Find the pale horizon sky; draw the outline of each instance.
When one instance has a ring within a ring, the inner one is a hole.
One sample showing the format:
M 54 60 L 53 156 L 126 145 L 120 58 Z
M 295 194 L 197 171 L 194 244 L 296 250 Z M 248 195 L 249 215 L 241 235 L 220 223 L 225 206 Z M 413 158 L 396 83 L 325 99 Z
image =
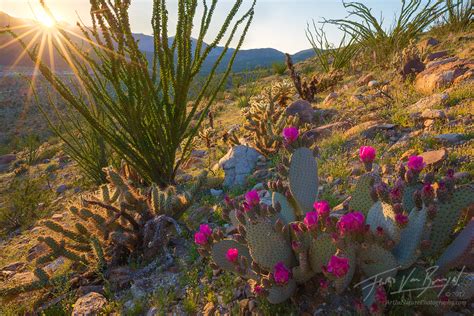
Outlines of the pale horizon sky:
M 341 0 L 257 0 L 254 19 L 246 38 L 243 49 L 271 47 L 292 54 L 310 47 L 305 35 L 306 24 L 312 20 L 321 21 L 323 17 L 327 19 L 345 17 L 346 13 Z M 64 21 L 72 25 L 78 20 L 77 15 L 88 25 L 89 20 L 89 0 L 45 0 L 58 20 Z M 142 33 L 151 35 L 151 16 L 152 0 L 132 0 L 130 11 L 130 17 L 132 29 L 135 33 Z M 0 0 L 0 10 L 15 17 L 35 19 L 35 14 L 41 11 L 38 0 Z M 400 10 L 401 0 L 358 0 L 373 9 L 373 13 L 378 17 L 382 13 L 385 20 L 385 27 L 390 26 L 396 13 Z M 208 40 L 217 32 L 217 27 L 224 19 L 234 0 L 220 0 L 213 19 L 214 28 L 211 28 Z M 175 28 L 177 5 L 177 0 L 171 0 L 167 2 L 170 17 L 170 30 Z M 341 32 L 335 28 L 327 27 L 328 37 L 331 42 L 337 43 L 341 37 Z M 252 0 L 245 0 L 240 12 L 245 12 Z M 201 10 L 195 16 L 200 17 Z M 202 8 L 201 1 L 198 8 Z

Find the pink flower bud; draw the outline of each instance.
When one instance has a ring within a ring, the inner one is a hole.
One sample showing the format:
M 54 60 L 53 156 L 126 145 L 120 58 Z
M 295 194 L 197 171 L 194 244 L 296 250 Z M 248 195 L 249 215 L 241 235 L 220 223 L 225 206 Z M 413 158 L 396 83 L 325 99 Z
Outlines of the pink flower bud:
M 321 279 L 319 283 L 320 287 L 320 288 L 325 289 L 327 289 L 329 287 L 329 283 L 328 280 L 324 279 Z
M 381 236 L 380 237 L 384 236 L 384 229 L 382 227 L 378 226 L 376 229 L 376 232 L 377 236 Z
M 402 213 L 399 213 L 395 215 L 395 219 L 397 223 L 401 226 L 404 226 L 408 224 L 408 216 Z
M 291 276 L 291 271 L 287 268 L 283 262 L 279 262 L 274 266 L 273 277 L 276 283 L 280 285 L 284 285 L 287 283 Z
M 317 212 L 318 216 L 322 217 L 326 217 L 329 215 L 330 211 L 330 207 L 328 202 L 324 200 L 320 201 L 318 201 L 313 204 L 313 209 Z
M 199 228 L 199 232 L 203 233 L 206 237 L 211 236 L 212 234 L 212 230 L 209 225 L 205 224 L 201 224 Z
M 339 278 L 345 276 L 347 273 L 349 269 L 349 259 L 333 255 L 329 261 L 326 267 L 327 272 Z
M 196 232 L 194 236 L 194 239 L 195 243 L 202 246 L 207 244 L 208 240 L 207 236 L 204 233 L 200 232 Z
M 287 144 L 290 144 L 297 140 L 299 136 L 299 132 L 298 128 L 291 126 L 290 127 L 284 128 L 282 133 L 285 140 Z
M 256 295 L 261 295 L 263 292 L 263 287 L 261 285 L 257 284 L 255 284 L 255 286 L 253 288 L 252 292 Z
M 423 157 L 419 156 L 410 156 L 407 164 L 408 168 L 414 172 L 418 173 L 422 171 L 422 170 L 426 165 L 423 160 Z
M 228 249 L 226 254 L 226 258 L 228 261 L 233 263 L 237 261 L 238 257 L 238 249 L 236 248 L 232 248 Z
M 309 230 L 316 228 L 318 223 L 318 213 L 315 211 L 310 212 L 306 213 L 304 220 L 304 223 L 308 229 Z
M 369 163 L 373 162 L 376 156 L 376 151 L 373 147 L 369 146 L 361 146 L 359 150 L 359 156 L 361 161 L 365 163 Z

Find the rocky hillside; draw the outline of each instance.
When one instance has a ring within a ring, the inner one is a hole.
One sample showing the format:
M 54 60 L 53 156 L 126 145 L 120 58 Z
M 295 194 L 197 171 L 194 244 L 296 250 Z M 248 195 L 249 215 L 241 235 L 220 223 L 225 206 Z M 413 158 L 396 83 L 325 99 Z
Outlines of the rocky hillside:
M 267 91 L 284 91 L 271 112 L 262 114 L 269 120 L 282 116 L 291 120 L 300 120 L 298 142 L 310 137 L 316 144 L 317 177 L 315 193 L 328 202 L 337 219 L 354 196 L 360 179 L 364 177 L 366 165 L 359 158 L 359 147 L 369 146 L 375 149 L 377 158 L 371 166 L 372 174 L 387 182 L 392 181 L 398 165 L 405 163 L 414 156 L 422 157 L 426 173 L 430 171 L 442 174 L 454 169 L 452 176 L 460 184 L 471 184 L 474 176 L 474 32 L 465 32 L 438 36 L 428 33 L 414 44 L 421 53 L 421 60 L 383 68 L 354 69 L 345 73 L 340 80 L 314 95 L 314 102 L 301 100 L 288 75 L 266 77 L 226 91 L 212 108 L 213 122 L 208 121 L 190 158 L 179 171 L 177 189 L 189 189 L 189 184 L 203 170 L 210 171 L 207 180 L 175 229 L 166 235 L 162 255 L 148 260 L 141 258 L 116 267 L 108 275 L 79 273 L 81 263 L 63 254 L 39 265 L 56 283 L 28 292 L 0 297 L 0 314 L 21 314 L 35 311 L 53 315 L 71 314 L 80 315 L 102 312 L 106 314 L 151 315 L 171 314 L 176 315 L 316 315 L 364 313 L 358 290 L 349 289 L 342 294 L 328 286 L 324 273 L 307 279 L 290 300 L 280 304 L 272 305 L 243 279 L 230 272 L 224 258 L 224 267 L 198 254 L 206 252 L 194 235 L 202 223 L 216 231 L 221 226 L 222 232 L 211 235 L 213 242 L 235 235 L 244 236 L 239 219 L 226 224 L 226 200 L 250 202 L 245 192 L 256 190 L 256 200 L 272 205 L 272 190 L 266 182 L 278 179 L 283 174 L 280 165 L 290 158 L 284 148 L 295 150 L 279 137 L 284 126 L 278 130 L 275 122 L 272 137 L 262 136 L 252 120 L 259 112 L 248 108 L 265 99 Z M 80 180 L 77 166 L 63 151 L 61 143 L 50 141 L 21 151 L 0 156 L 0 221 L 4 227 L 0 241 L 0 291 L 16 286 L 42 281 L 35 271 L 38 265 L 36 261 L 49 253 L 50 249 L 41 237 L 61 235 L 43 225 L 47 219 L 72 231 L 77 223 L 81 223 L 81 216 L 67 210 L 69 206 L 90 207 L 84 201 L 99 193 L 96 187 Z M 474 307 L 468 299 L 459 299 L 468 304 L 419 307 L 418 312 L 430 314 L 447 313 L 474 314 Z M 464 212 L 448 240 L 452 241 L 469 222 L 472 212 Z M 295 65 L 300 72 L 317 63 L 314 58 Z M 390 312 L 395 315 L 415 310 L 390 306 Z M 16 217 L 9 215 L 11 210 L 31 211 Z M 472 265 L 472 252 L 465 261 Z M 54 279 L 68 272 L 71 277 Z M 471 228 L 466 237 L 473 239 Z M 366 309 L 372 314 L 381 311 Z M 247 238 L 252 233 L 247 227 Z M 37 190 L 45 194 L 34 195 Z M 35 121 L 25 125 L 35 126 Z

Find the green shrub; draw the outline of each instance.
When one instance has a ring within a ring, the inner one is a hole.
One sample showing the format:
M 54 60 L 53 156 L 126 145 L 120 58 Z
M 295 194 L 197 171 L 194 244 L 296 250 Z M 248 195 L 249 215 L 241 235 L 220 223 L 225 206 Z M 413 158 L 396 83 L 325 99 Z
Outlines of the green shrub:
M 472 26 L 473 16 L 473 12 L 472 8 L 473 4 L 472 0 L 446 0 L 447 12 L 446 14 L 442 16 L 442 27 L 447 29 L 450 31 L 462 31 L 467 29 Z
M 199 0 L 178 0 L 176 34 L 171 43 L 169 34 L 168 25 L 169 15 L 165 1 L 153 0 L 152 25 L 155 49 L 150 59 L 139 48 L 130 26 L 128 11 L 131 2 L 127 0 L 108 1 L 104 0 L 90 0 L 92 27 L 78 24 L 82 34 L 78 35 L 57 26 L 57 35 L 62 44 L 58 52 L 69 65 L 77 77 L 76 90 L 72 88 L 44 63 L 37 62 L 40 72 L 64 100 L 68 109 L 75 113 L 110 146 L 117 155 L 128 163 L 147 182 L 165 186 L 173 182 L 179 167 L 189 156 L 193 139 L 220 89 L 224 85 L 253 18 L 255 0 L 241 17 L 236 17 L 244 0 L 236 0 L 214 38 L 207 46 L 204 42 L 218 1 L 213 1 L 209 6 L 204 2 L 199 31 L 192 32 Z M 190 103 L 189 96 L 192 85 L 211 51 L 222 42 L 224 47 L 194 99 Z M 211 83 L 218 68 L 222 63 L 231 43 L 235 43 L 236 48 L 227 64 L 226 70 L 215 87 Z M 33 61 L 39 61 L 38 50 L 29 47 L 11 29 L 9 33 L 18 40 Z M 87 50 L 78 38 L 83 39 L 90 44 Z M 46 12 L 52 16 L 50 10 L 41 2 Z M 242 35 L 236 39 L 236 35 L 240 30 Z M 197 39 L 192 38 L 193 33 L 198 34 Z
M 44 216 L 47 212 L 47 206 L 52 199 L 53 193 L 43 188 L 48 185 L 44 177 L 34 179 L 27 176 L 20 178 L 14 178 L 5 195 L 5 204 L 0 205 L 0 234 L 7 234 L 19 228 L 25 228 Z
M 272 64 L 272 69 L 274 73 L 280 76 L 284 74 L 286 70 L 286 64 L 282 62 L 276 62 Z

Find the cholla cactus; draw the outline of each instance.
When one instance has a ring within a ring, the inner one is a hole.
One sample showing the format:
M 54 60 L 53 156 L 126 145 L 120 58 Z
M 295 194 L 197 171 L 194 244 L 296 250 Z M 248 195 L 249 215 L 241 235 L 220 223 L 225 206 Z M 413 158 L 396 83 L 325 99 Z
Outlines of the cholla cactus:
M 471 185 L 456 187 L 451 172 L 435 186 L 433 174 L 427 174 L 422 183 L 419 176 L 424 166 L 422 158 L 417 156 L 411 157 L 406 168 L 400 168 L 399 177 L 391 189 L 371 170 L 376 154 L 372 147 L 363 147 L 360 151 L 360 159 L 366 166 L 367 174 L 361 177 L 357 185 L 353 203 L 349 203 L 343 211 L 331 212 L 328 202 L 318 200 L 318 184 L 317 165 L 313 151 L 309 147 L 309 140 L 293 130 L 285 130 L 285 145 L 292 153 L 288 168 L 288 182 L 280 180 L 267 184 L 272 193 L 272 205 L 261 204 L 257 191 L 250 191 L 245 196 L 245 201 L 227 201 L 228 208 L 224 214 L 226 219 L 238 228 L 238 234 L 226 238 L 219 228 L 213 232 L 208 225 L 203 225 L 194 237 L 201 254 L 211 256 L 215 267 L 234 272 L 249 280 L 256 295 L 265 295 L 270 303 L 280 303 L 292 296 L 298 283 L 303 283 L 321 273 L 333 282 L 334 290 L 339 293 L 347 289 L 350 284 L 378 275 L 382 278 L 395 277 L 399 271 L 409 268 L 423 255 L 434 255 L 444 248 L 463 210 L 474 204 L 474 189 Z M 468 241 L 456 240 L 439 260 L 445 270 L 464 262 L 472 249 L 472 238 Z M 384 287 L 376 287 L 371 291 L 363 293 L 366 303 L 374 313 L 382 311 L 388 299 Z M 462 235 L 467 237 L 472 231 L 472 223 L 469 230 Z M 353 280 L 356 275 L 363 279 Z
M 162 191 L 155 185 L 145 189 L 138 189 L 132 186 L 130 179 L 110 168 L 104 168 L 109 183 L 100 187 L 98 192 L 82 200 L 80 204 L 71 206 L 69 210 L 78 220 L 72 228 L 51 220 L 45 220 L 44 225 L 60 237 L 47 236 L 38 238 L 39 242 L 44 242 L 49 248 L 49 252 L 35 261 L 38 267 L 35 273 L 39 279 L 31 284 L 1 290 L 2 295 L 9 295 L 24 291 L 34 290 L 55 283 L 41 267 L 45 264 L 60 257 L 67 258 L 80 268 L 80 272 L 88 274 L 98 272 L 108 276 L 115 267 L 126 264 L 130 259 L 139 258 L 150 260 L 163 253 L 167 252 L 166 247 L 170 223 L 179 234 L 180 228 L 176 221 L 191 204 L 197 191 L 202 185 L 206 174 L 200 176 L 191 190 L 182 194 L 177 194 L 175 187 L 170 187 Z
M 255 148 L 259 150 L 265 155 L 269 155 L 278 151 L 281 147 L 283 140 L 281 136 L 282 131 L 285 126 L 290 125 L 299 126 L 298 118 L 289 118 L 286 114 L 286 110 L 294 93 L 293 88 L 289 80 L 279 82 L 275 83 L 271 86 L 266 88 L 258 95 L 251 98 L 249 103 L 249 107 L 242 110 L 242 113 L 246 119 L 244 126 L 245 130 L 250 132 L 251 140 Z M 234 136 L 234 142 L 236 141 Z

